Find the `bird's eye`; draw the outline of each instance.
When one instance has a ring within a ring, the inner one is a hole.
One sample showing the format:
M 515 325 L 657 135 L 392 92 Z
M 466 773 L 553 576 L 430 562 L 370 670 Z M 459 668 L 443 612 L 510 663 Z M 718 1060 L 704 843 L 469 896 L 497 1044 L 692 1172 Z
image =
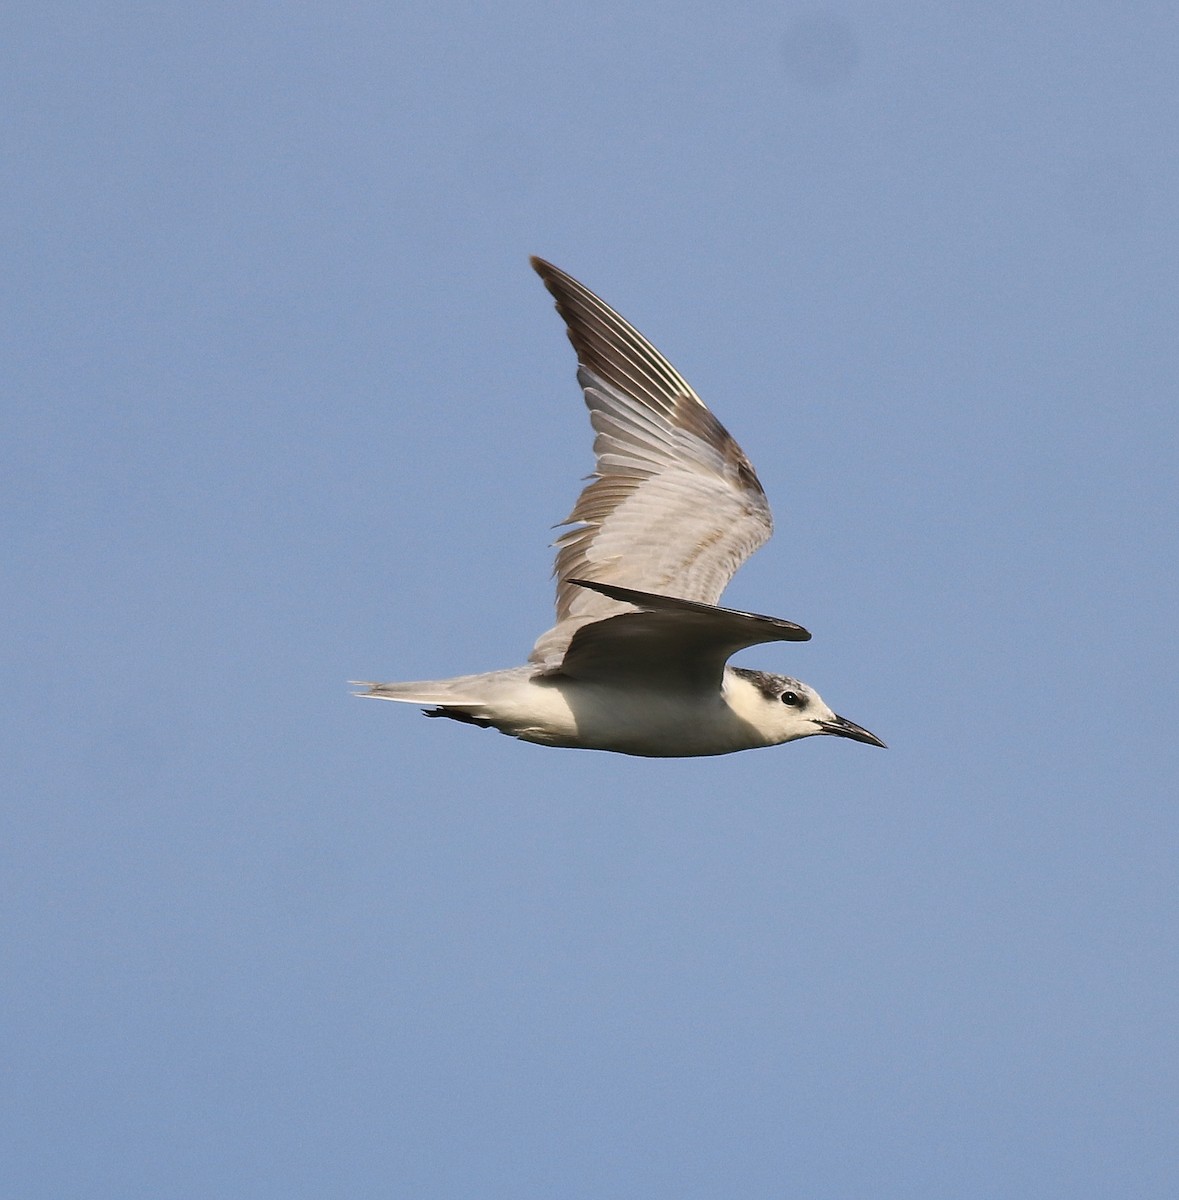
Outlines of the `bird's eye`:
M 795 691 L 784 691 L 780 698 L 782 703 L 788 706 L 800 706 L 802 702 L 800 697 Z

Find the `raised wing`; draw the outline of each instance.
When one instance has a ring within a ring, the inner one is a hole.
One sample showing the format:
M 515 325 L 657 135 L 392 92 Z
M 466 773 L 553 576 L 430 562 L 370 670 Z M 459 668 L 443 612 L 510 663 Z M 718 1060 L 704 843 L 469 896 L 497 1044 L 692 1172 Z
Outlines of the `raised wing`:
M 772 520 L 765 495 L 748 458 L 673 366 L 632 326 L 581 284 L 546 261 L 533 257 L 532 264 L 555 299 L 579 361 L 578 375 L 595 432 L 595 472 L 564 524 L 571 526 L 556 542 L 556 625 L 536 641 L 531 660 L 555 666 L 579 627 L 625 611 L 627 606 L 603 592 L 574 585 L 574 578 L 714 604 L 741 563 L 772 534 Z
M 571 579 L 570 583 L 639 609 L 583 625 L 575 632 L 558 669 L 560 674 L 583 680 L 621 684 L 640 684 L 645 688 L 665 686 L 679 692 L 697 690 L 714 692 L 719 688 L 725 664 L 732 654 L 751 645 L 774 641 L 807 641 L 811 635 L 806 629 L 788 621 L 635 590 Z

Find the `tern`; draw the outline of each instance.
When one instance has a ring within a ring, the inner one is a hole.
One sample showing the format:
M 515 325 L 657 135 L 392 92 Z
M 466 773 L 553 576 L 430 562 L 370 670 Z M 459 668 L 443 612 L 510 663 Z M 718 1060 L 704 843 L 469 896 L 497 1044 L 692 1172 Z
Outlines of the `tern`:
M 810 640 L 810 632 L 786 620 L 716 606 L 735 570 L 772 534 L 771 510 L 757 475 L 742 450 L 669 361 L 638 331 L 596 295 L 560 269 L 535 256 L 530 262 L 553 297 L 578 359 L 578 377 L 594 431 L 595 469 L 556 541 L 556 624 L 537 640 L 526 665 L 491 672 L 418 682 L 358 683 L 364 697 L 424 705 L 427 717 L 445 717 L 546 746 L 593 749 L 647 757 L 709 756 L 779 744 L 815 735 L 835 735 L 884 748 L 879 737 L 837 714 L 807 684 L 783 675 L 727 665 L 732 654 L 759 643 Z

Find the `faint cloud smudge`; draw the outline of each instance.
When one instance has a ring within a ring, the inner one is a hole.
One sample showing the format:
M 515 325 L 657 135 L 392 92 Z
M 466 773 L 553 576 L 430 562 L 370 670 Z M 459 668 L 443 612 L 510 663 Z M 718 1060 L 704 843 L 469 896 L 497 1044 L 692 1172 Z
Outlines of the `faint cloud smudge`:
M 812 90 L 831 90 L 847 83 L 857 68 L 860 56 L 859 43 L 849 24 L 840 17 L 828 12 L 817 11 L 799 15 L 790 22 L 783 40 L 783 56 L 786 72 L 792 82 Z

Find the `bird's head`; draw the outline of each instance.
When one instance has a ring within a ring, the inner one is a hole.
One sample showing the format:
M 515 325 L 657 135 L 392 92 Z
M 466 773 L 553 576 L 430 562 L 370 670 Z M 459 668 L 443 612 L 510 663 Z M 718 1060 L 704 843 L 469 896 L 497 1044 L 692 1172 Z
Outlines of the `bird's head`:
M 733 712 L 765 734 L 767 744 L 776 744 L 819 734 L 835 735 L 886 748 L 886 744 L 871 732 L 833 712 L 812 687 L 790 677 L 732 666 L 727 673 L 726 697 Z

